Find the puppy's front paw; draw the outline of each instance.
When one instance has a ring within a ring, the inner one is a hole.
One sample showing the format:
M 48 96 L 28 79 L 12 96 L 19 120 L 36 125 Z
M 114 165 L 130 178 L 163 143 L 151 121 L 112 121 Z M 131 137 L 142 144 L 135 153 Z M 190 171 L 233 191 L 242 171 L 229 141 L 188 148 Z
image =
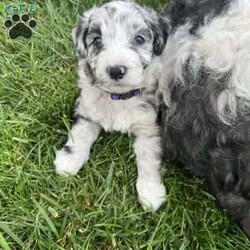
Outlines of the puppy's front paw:
M 154 211 L 158 210 L 165 200 L 166 191 L 165 187 L 162 183 L 158 182 L 152 182 L 152 180 L 144 179 L 138 179 L 136 184 L 138 195 L 139 201 L 142 205 L 145 210 L 149 209 Z
M 79 153 L 72 152 L 68 152 L 63 149 L 62 150 L 58 150 L 56 153 L 56 157 L 53 163 L 55 164 L 57 174 L 61 175 L 62 176 L 76 175 L 81 168 L 82 166 L 87 160 L 85 160 L 83 155 Z

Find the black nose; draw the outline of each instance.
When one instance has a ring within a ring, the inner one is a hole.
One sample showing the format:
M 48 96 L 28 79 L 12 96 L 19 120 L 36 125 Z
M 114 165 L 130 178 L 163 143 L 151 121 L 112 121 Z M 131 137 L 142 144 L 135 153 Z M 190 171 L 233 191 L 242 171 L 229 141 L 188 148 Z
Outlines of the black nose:
M 127 70 L 128 69 L 124 66 L 112 66 L 114 67 L 109 67 L 107 68 L 107 72 L 111 79 L 117 80 L 122 79 L 125 74 Z

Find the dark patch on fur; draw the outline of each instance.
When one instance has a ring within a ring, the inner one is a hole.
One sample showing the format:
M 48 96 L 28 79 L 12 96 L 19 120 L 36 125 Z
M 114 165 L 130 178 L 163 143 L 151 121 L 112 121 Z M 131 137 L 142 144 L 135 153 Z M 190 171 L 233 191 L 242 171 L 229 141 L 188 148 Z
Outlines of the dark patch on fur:
M 78 108 L 79 110 L 80 102 L 79 98 L 78 98 L 75 103 L 72 110 L 71 121 L 72 119 L 72 125 L 76 125 L 75 124 L 79 123 L 80 120 L 83 120 L 88 122 L 92 122 L 89 118 L 85 117 L 80 114 L 79 113 Z
M 161 55 L 162 51 L 163 52 L 168 36 L 168 31 L 169 27 L 168 26 L 164 19 L 160 17 L 158 20 L 158 23 L 151 23 L 151 29 L 153 33 L 154 36 L 153 47 L 154 54 L 157 56 Z
M 89 31 L 87 35 L 90 36 L 96 35 L 101 36 L 102 34 L 101 35 L 101 30 L 99 25 L 94 25 L 96 26 L 92 26 L 90 30 L 89 28 Z
M 182 0 L 172 0 L 163 13 L 163 16 L 168 17 L 172 30 L 177 28 L 182 25 L 186 24 L 191 21 L 192 28 L 190 30 L 190 34 L 195 34 L 197 30 L 200 26 L 204 25 L 205 21 L 213 18 L 219 15 L 223 15 L 221 14 L 228 9 L 231 0 L 192 0 L 188 1 Z
M 89 31 L 86 38 L 86 45 L 87 43 L 88 47 L 92 47 L 89 49 L 89 53 L 97 55 L 100 53 L 103 47 L 103 45 L 101 41 L 99 45 L 98 43 L 98 47 L 95 43 L 95 39 L 97 38 L 101 40 L 102 35 L 101 30 L 99 25 L 93 25 L 89 30 Z
M 82 120 L 88 122 L 92 122 L 91 119 L 88 118 L 78 114 L 76 114 L 75 116 L 74 114 L 73 121 L 73 125 L 77 124 L 77 122 L 78 124 L 80 120 Z
M 87 44 L 86 39 L 88 32 L 89 29 L 87 27 L 83 32 L 82 40 L 84 45 L 85 49 L 87 49 Z
M 72 148 L 69 146 L 65 145 L 63 148 L 63 149 L 66 153 L 71 154 L 72 152 Z
M 75 45 L 75 51 L 77 55 L 81 58 L 85 58 L 85 57 L 87 53 L 84 53 L 86 52 L 80 50 L 77 45 L 78 45 L 79 42 L 83 42 L 83 44 L 85 48 L 86 49 L 87 49 L 86 38 L 88 32 L 88 28 L 87 28 L 83 30 L 82 26 L 80 24 L 76 29 L 76 35 L 74 36 L 76 36 L 75 40 L 76 38 Z

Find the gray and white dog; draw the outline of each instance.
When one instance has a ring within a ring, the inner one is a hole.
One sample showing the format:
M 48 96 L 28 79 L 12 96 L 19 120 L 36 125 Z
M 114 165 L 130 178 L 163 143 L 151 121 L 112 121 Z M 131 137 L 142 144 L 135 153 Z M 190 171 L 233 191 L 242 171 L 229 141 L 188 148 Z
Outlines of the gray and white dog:
M 162 15 L 168 24 L 168 31 L 169 35 L 166 47 L 162 57 L 163 68 L 160 86 L 164 99 L 162 123 L 162 139 L 164 156 L 169 160 L 174 160 L 191 169 L 194 173 L 207 179 L 212 193 L 214 194 L 222 208 L 227 210 L 240 224 L 250 238 L 250 0 L 172 0 Z
M 130 1 L 114 1 L 92 9 L 85 13 L 80 24 L 73 32 L 75 46 L 79 61 L 79 77 L 78 86 L 82 92 L 75 105 L 75 121 L 71 130 L 68 141 L 62 150 L 57 151 L 54 163 L 59 174 L 76 174 L 88 159 L 91 146 L 97 138 L 102 127 L 107 131 L 118 131 L 131 133 L 136 136 L 134 144 L 138 170 L 137 189 L 140 201 L 145 208 L 158 209 L 164 201 L 165 189 L 161 181 L 160 172 L 161 150 L 159 130 L 156 122 L 159 102 L 157 94 L 162 94 L 161 113 L 163 155 L 168 159 L 189 167 L 194 173 L 207 179 L 212 192 L 222 208 L 228 210 L 250 237 L 250 0 L 172 0 L 160 18 L 150 9 L 141 7 Z M 166 47 L 163 53 L 162 52 L 167 39 Z
M 80 95 L 76 102 L 74 113 L 75 119 L 66 144 L 61 150 L 57 151 L 54 163 L 57 173 L 63 175 L 75 175 L 88 160 L 91 146 L 97 138 L 102 128 L 106 131 L 119 131 L 123 133 L 127 132 L 135 135 L 134 149 L 136 157 L 138 172 L 138 177 L 136 185 L 140 202 L 146 208 L 157 210 L 163 202 L 165 197 L 165 188 L 161 181 L 160 171 L 161 151 L 159 128 L 157 124 L 157 99 L 155 93 L 157 89 L 157 75 L 160 69 L 157 65 L 158 56 L 162 53 L 165 44 L 166 34 L 162 32 L 160 20 L 155 12 L 151 9 L 142 7 L 131 1 L 112 1 L 99 7 L 95 7 L 84 13 L 80 25 L 73 32 L 75 47 L 78 58 L 78 68 Z

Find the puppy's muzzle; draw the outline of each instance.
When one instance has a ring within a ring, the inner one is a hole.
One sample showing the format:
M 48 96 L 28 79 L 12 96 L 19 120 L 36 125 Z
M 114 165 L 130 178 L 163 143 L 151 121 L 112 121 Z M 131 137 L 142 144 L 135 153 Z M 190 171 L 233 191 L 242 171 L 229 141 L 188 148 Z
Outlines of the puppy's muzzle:
M 111 79 L 116 80 L 116 81 L 122 79 L 126 73 L 127 71 L 127 67 L 126 67 L 122 65 L 120 66 L 121 65 L 117 66 L 119 65 L 115 66 L 112 66 L 107 68 L 107 72 Z

